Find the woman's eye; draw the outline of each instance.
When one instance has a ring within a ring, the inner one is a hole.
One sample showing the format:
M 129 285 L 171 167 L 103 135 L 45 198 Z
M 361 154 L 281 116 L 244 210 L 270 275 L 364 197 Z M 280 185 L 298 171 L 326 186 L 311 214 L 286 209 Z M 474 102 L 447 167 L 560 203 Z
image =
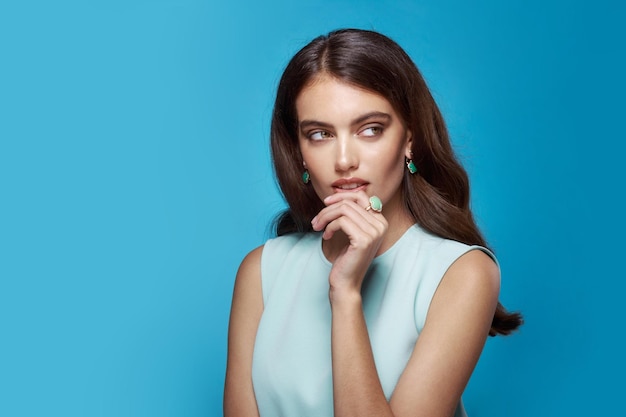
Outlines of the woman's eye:
M 379 126 L 371 126 L 361 131 L 361 136 L 372 137 L 378 136 L 383 133 L 383 128 Z
M 311 133 L 308 136 L 310 140 L 322 140 L 326 139 L 330 137 L 330 135 L 328 132 L 324 131 L 315 131 Z

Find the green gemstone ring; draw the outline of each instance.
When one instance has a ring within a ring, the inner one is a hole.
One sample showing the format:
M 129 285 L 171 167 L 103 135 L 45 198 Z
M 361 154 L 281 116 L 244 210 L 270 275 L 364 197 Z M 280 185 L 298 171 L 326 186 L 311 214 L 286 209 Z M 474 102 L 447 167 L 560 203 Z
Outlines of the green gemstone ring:
M 380 213 L 382 210 L 383 205 L 382 202 L 379 197 L 375 196 L 371 196 L 369 199 L 369 203 L 370 203 L 366 208 L 367 211 L 371 210 Z

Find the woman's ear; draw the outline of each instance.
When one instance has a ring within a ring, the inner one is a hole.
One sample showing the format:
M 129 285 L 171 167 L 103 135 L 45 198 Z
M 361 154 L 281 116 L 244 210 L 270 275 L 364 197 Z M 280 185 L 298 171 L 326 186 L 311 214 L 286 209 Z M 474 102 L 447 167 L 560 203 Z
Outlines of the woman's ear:
M 413 154 L 412 151 L 412 142 L 413 138 L 412 137 L 412 133 L 408 130 L 407 129 L 406 138 L 405 157 L 408 159 L 412 159 Z

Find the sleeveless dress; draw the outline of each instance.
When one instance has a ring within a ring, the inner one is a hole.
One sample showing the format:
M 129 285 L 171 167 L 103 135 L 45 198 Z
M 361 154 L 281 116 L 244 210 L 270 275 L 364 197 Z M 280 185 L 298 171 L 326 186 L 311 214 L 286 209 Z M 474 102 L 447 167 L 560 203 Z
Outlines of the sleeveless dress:
M 264 246 L 261 259 L 262 286 L 264 309 L 259 325 L 254 346 L 252 373 L 254 392 L 261 417 L 333 417 L 333 394 L 331 354 L 331 310 L 328 297 L 328 278 L 332 265 L 322 253 L 321 233 L 294 233 L 269 240 Z M 471 246 L 431 235 L 415 224 L 388 250 L 373 260 L 365 276 L 362 288 L 362 304 L 376 367 L 385 396 L 389 400 L 424 325 L 429 305 L 442 277 L 453 262 L 468 251 L 476 249 L 483 250 L 496 261 L 494 255 L 483 247 Z M 467 416 L 460 401 L 454 417 Z

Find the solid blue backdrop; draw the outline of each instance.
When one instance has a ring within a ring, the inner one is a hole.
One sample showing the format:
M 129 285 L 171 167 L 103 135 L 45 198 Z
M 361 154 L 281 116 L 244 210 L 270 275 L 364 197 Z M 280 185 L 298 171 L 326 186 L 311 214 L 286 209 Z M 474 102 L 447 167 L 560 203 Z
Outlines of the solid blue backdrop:
M 490 339 L 463 398 L 470 416 L 614 415 L 622 408 L 620 381 L 626 368 L 618 336 L 623 330 L 621 305 L 625 288 L 621 239 L 625 231 L 621 197 L 625 177 L 620 168 L 624 149 L 624 8 L 618 1 L 558 1 L 498 2 L 357 0 L 293 2 L 273 0 L 257 2 L 183 0 L 4 2 L 0 5 L 0 416 L 221 416 L 228 314 L 235 271 L 244 255 L 269 237 L 269 221 L 284 206 L 273 179 L 268 150 L 269 121 L 276 82 L 289 57 L 315 36 L 343 26 L 379 30 L 399 42 L 419 65 L 447 120 L 456 148 L 471 175 L 475 215 L 503 265 L 502 303 L 525 314 L 526 324 L 514 337 Z

